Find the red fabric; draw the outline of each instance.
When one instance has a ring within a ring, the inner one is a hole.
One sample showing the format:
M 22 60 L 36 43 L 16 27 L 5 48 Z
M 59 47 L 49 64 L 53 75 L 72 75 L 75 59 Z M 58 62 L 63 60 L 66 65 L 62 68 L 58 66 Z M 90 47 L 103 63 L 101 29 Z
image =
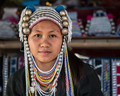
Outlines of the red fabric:
M 118 87 L 117 90 L 117 94 L 120 94 L 120 87 Z
M 120 73 L 120 66 L 117 66 L 117 73 Z
M 120 84 L 120 76 L 117 76 L 117 84 Z

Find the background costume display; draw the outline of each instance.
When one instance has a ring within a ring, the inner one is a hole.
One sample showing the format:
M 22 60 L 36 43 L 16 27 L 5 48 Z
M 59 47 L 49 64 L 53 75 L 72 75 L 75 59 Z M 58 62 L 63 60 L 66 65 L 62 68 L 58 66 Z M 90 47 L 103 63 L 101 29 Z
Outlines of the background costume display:
M 100 83 L 96 73 L 94 71 L 89 65 L 85 64 L 82 62 L 67 50 L 67 43 L 71 42 L 72 32 L 72 23 L 65 9 L 61 6 L 57 6 L 56 8 L 48 7 L 38 7 L 28 6 L 22 11 L 21 18 L 19 24 L 19 33 L 20 39 L 24 44 L 24 52 L 25 64 L 25 68 L 20 70 L 16 72 L 10 77 L 7 88 L 7 96 L 57 96 L 102 96 L 101 88 L 100 87 Z M 39 69 L 34 59 L 35 59 L 30 51 L 28 40 L 28 36 L 33 26 L 43 20 L 49 20 L 53 22 L 57 25 L 58 25 L 61 30 L 63 37 L 63 41 L 62 43 L 60 52 L 57 57 L 56 61 L 54 65 L 51 69 L 47 71 L 43 71 Z M 45 91 L 43 90 L 42 90 L 40 86 L 43 86 L 49 89 Z M 49 75 L 51 75 L 49 74 L 54 73 L 48 78 L 45 77 Z M 42 74 L 38 73 L 41 72 Z

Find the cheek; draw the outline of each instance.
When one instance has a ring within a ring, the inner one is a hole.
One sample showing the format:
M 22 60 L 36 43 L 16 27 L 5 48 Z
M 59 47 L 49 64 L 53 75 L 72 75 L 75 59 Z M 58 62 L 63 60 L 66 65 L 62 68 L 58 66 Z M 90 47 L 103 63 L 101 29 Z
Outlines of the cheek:
M 37 46 L 36 42 L 34 42 L 31 40 L 28 41 L 30 49 L 30 50 L 32 53 L 35 52 L 36 48 L 37 50 Z
M 62 45 L 62 41 L 60 41 L 55 44 L 53 45 L 56 46 L 56 50 L 60 52 L 60 50 Z

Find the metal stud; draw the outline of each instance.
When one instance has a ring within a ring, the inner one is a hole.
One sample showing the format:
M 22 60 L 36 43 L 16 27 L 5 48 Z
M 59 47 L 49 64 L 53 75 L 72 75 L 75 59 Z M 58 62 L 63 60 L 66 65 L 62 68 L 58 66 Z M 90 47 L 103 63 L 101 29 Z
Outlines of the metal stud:
M 23 22 L 22 25 L 23 28 L 28 27 L 28 23 L 27 22 Z
M 62 34 L 67 35 L 68 34 L 68 30 L 69 29 L 65 28 L 62 30 Z
M 62 16 L 65 16 L 65 11 L 61 10 L 63 11 L 60 11 L 60 15 Z
M 64 20 L 64 21 L 69 19 L 65 16 L 62 16 L 62 20 Z
M 25 15 L 24 17 L 23 15 L 23 21 L 28 21 L 29 20 L 29 16 Z
M 64 21 L 63 24 L 63 26 L 68 27 L 69 23 L 66 21 Z
M 27 9 L 25 13 L 27 15 L 31 15 L 32 13 L 33 12 L 29 9 Z
M 23 28 L 23 33 L 27 35 L 28 34 L 30 33 L 30 29 L 28 28 Z

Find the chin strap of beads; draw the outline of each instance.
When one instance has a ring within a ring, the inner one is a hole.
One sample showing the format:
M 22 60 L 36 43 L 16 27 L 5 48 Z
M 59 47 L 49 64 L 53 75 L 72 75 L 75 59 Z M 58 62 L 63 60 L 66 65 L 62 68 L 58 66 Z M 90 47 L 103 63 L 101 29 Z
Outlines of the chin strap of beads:
M 35 94 L 35 85 L 36 81 L 34 77 L 34 73 L 33 66 L 31 58 L 31 55 L 28 43 L 27 37 L 28 36 L 24 35 L 24 47 L 25 53 L 24 51 L 25 63 L 25 70 L 26 84 L 26 96 L 29 96 L 28 94 L 29 92 L 30 96 L 31 96 L 34 94 Z

